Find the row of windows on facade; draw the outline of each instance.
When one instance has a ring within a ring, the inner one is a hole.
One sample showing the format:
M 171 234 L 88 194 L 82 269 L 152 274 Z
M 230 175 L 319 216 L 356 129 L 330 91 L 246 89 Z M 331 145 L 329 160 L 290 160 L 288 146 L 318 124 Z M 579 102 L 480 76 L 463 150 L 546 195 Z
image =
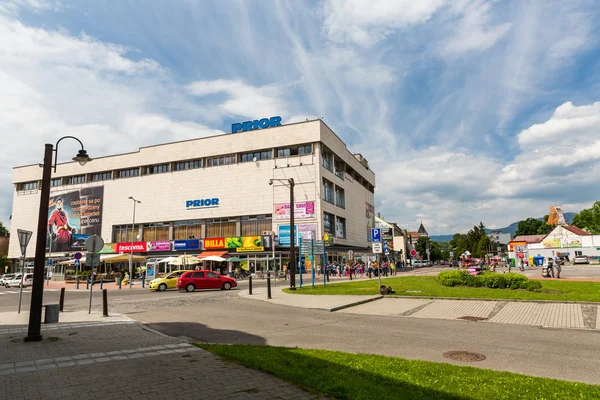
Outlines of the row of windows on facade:
M 132 225 L 122 225 L 113 227 L 113 240 L 116 242 L 128 242 L 132 240 L 132 232 L 135 232 L 135 240 L 148 241 L 179 240 L 208 237 L 209 238 L 224 237 L 247 236 L 261 236 L 263 232 L 272 230 L 272 219 L 271 215 L 260 215 L 258 216 L 245 216 L 240 218 L 240 232 L 238 235 L 236 226 L 237 218 L 208 219 L 204 221 L 206 232 L 204 236 L 202 230 L 203 220 L 198 220 L 176 221 L 172 222 L 173 228 L 173 235 L 170 234 L 171 223 L 167 222 L 144 224 L 137 224 L 132 230 Z
M 357 181 L 371 192 L 374 192 L 374 186 L 372 185 L 356 171 L 347 164 L 332 153 L 323 146 L 322 153 L 321 152 L 322 166 L 336 175 L 339 179 L 346 180 L 346 174 L 354 180 Z
M 325 212 L 323 221 L 325 233 L 331 234 L 338 238 L 346 238 L 346 219 L 329 213 Z
M 345 208 L 345 193 L 344 189 L 334 184 L 327 179 L 323 179 L 323 200 L 342 208 Z

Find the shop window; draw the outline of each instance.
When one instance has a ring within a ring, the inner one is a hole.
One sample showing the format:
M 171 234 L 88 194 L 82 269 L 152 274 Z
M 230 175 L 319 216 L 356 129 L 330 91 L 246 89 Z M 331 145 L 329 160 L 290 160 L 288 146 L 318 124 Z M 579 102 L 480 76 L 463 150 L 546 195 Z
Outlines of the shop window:
M 257 236 L 262 235 L 262 232 L 272 230 L 272 219 L 271 215 L 260 215 L 256 216 L 245 216 L 241 217 L 241 236 Z
M 169 223 L 152 223 L 150 224 L 143 224 L 143 241 L 157 241 L 170 240 L 169 235 Z
M 70 185 L 77 184 L 81 184 L 86 182 L 86 176 L 84 175 L 80 175 L 76 176 L 71 176 L 67 178 L 67 184 Z
M 103 173 L 98 173 L 92 174 L 92 181 L 96 182 L 101 181 L 109 180 L 112 179 L 112 172 L 101 172 Z
M 299 155 L 312 154 L 312 144 L 301 145 L 281 148 L 277 148 L 277 158 L 286 157 Z
M 236 236 L 236 222 L 235 218 L 226 218 L 222 219 L 208 219 L 206 222 L 206 238 L 228 237 L 232 237 Z
M 346 237 L 346 218 L 336 217 L 335 236 L 338 238 L 345 239 Z
M 140 225 L 136 225 L 132 231 L 132 225 L 121 225 L 119 226 L 113 226 L 113 238 L 115 243 L 119 243 L 135 241 L 140 241 L 137 237 L 140 229 Z M 135 231 L 135 235 L 131 234 Z
M 145 167 L 144 172 L 145 175 L 155 174 L 166 173 L 170 172 L 170 164 L 166 163 L 168 164 L 163 164 Z
M 238 161 L 236 155 L 226 155 L 228 156 L 224 156 L 209 158 L 207 158 L 207 167 L 226 165 L 234 164 Z
M 51 180 L 50 185 L 51 187 L 55 187 L 62 186 L 62 178 L 55 178 Z
M 28 182 L 22 183 L 18 185 L 18 190 L 20 191 L 24 191 L 37 190 L 38 188 L 38 181 L 34 181 L 32 182 Z
M 335 202 L 336 206 L 343 208 L 345 208 L 345 193 L 344 189 L 336 185 L 335 190 Z
M 325 212 L 323 221 L 324 227 L 324 231 L 327 233 L 332 234 L 334 233 L 333 228 L 334 230 L 334 215 Z
M 202 159 L 196 159 L 198 160 L 193 160 L 178 162 L 174 164 L 174 169 L 175 171 L 179 171 L 202 168 L 203 164 L 202 163 Z
M 262 150 L 264 151 L 250 152 L 241 154 L 241 162 L 250 162 L 254 161 L 255 158 L 257 161 L 262 160 L 272 159 L 272 150 Z
M 180 240 L 202 238 L 202 220 L 188 220 L 186 221 L 178 221 L 174 222 L 174 240 Z
M 333 183 L 325 179 L 323 179 L 323 199 L 328 202 L 333 204 L 334 202 L 334 187 Z
M 135 177 L 140 176 L 140 169 L 138 168 L 131 168 L 129 169 L 119 170 L 118 173 L 118 178 L 122 178 Z

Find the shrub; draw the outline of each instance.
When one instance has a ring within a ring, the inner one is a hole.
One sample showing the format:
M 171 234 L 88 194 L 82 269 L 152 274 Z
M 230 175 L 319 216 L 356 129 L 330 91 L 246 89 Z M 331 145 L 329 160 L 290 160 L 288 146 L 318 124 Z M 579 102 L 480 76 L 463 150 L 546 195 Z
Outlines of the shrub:
M 507 287 L 507 282 L 503 275 L 499 274 L 491 273 L 486 273 L 480 276 L 480 278 L 483 282 L 483 285 L 489 288 L 498 288 L 503 289 Z
M 505 277 L 504 278 L 506 282 L 506 286 L 511 288 L 516 285 L 516 288 L 522 288 L 527 283 L 528 279 L 526 276 L 520 274 L 514 273 L 508 273 L 501 276 Z
M 443 271 L 438 274 L 437 278 L 439 283 L 444 286 L 451 286 L 449 287 L 467 285 L 467 280 L 474 277 L 464 271 L 459 271 L 453 270 L 455 271 Z
M 524 288 L 528 290 L 528 291 L 537 292 L 541 291 L 542 287 L 542 283 L 536 280 L 530 280 L 528 281 L 527 281 Z

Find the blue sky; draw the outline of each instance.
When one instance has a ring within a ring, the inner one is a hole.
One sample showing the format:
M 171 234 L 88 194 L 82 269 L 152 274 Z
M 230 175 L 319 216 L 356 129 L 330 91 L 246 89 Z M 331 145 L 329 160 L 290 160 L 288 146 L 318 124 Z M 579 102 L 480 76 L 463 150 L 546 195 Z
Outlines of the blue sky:
M 497 228 L 524 217 L 545 215 L 552 204 L 560 204 L 568 211 L 577 211 L 596 200 L 600 152 L 600 7 L 592 0 L 557 1 L 411 0 L 381 1 L 283 1 L 251 0 L 147 2 L 126 0 L 106 2 L 34 0 L 4 0 L 0 7 L 0 130 L 11 137 L 0 157 L 5 167 L 0 171 L 0 220 L 8 223 L 12 203 L 11 166 L 39 162 L 43 144 L 68 133 L 82 137 L 93 156 L 129 151 L 145 145 L 227 132 L 234 121 L 280 114 L 286 123 L 320 116 L 354 151 L 364 154 L 377 176 L 376 209 L 387 219 L 414 231 L 422 220 L 432 234 L 464 230 L 480 221 Z M 37 144 L 40 154 L 28 150 Z

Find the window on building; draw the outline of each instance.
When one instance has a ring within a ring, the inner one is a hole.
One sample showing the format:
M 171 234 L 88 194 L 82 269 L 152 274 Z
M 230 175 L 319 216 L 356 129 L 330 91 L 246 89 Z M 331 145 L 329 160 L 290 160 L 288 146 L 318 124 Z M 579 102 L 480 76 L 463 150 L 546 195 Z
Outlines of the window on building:
M 103 173 L 98 173 L 92 174 L 92 181 L 96 182 L 100 181 L 111 180 L 112 178 L 112 172 L 101 172 Z
M 241 217 L 241 236 L 255 236 L 262 235 L 262 232 L 267 231 L 272 231 L 272 219 L 271 215 L 256 215 L 254 216 L 245 216 Z
M 80 175 L 76 176 L 71 176 L 67 178 L 67 184 L 70 185 L 77 184 L 81 184 L 86 182 L 86 176 L 84 175 Z
M 341 160 L 336 159 L 334 162 L 335 174 L 335 175 L 343 180 L 344 179 L 345 163 Z
M 170 164 L 166 163 L 167 164 L 162 164 L 158 165 L 148 166 L 144 168 L 144 174 L 146 175 L 155 174 L 166 173 L 170 172 Z
M 143 241 L 159 241 L 170 240 L 169 235 L 169 223 L 152 223 L 150 224 L 144 224 L 142 228 L 143 228 Z
M 582 251 L 575 251 L 575 255 L 576 257 L 578 256 L 582 256 Z
M 202 238 L 202 220 L 188 220 L 186 221 L 178 221 L 174 222 L 174 240 L 182 240 L 187 239 Z
M 180 171 L 194 169 L 202 168 L 203 164 L 201 159 L 196 159 L 198 160 L 193 160 L 178 162 L 174 164 L 174 170 L 176 171 Z
M 62 178 L 53 178 L 55 179 L 51 179 L 50 186 L 53 187 L 62 186 Z
M 119 243 L 135 241 L 140 241 L 137 237 L 139 233 L 140 225 L 136 225 L 132 231 L 132 225 L 121 225 L 119 226 L 113 226 L 113 237 L 115 243 Z M 135 231 L 135 235 L 131 234 Z
M 224 156 L 209 158 L 207 160 L 207 167 L 226 165 L 234 164 L 237 162 L 236 155 L 226 155 L 228 156 Z
M 303 145 L 294 146 L 279 148 L 277 150 L 277 158 L 286 157 L 299 155 L 312 154 L 312 144 L 305 144 Z
M 334 184 L 326 179 L 323 179 L 323 199 L 328 202 L 333 204 L 334 202 Z
M 332 165 L 332 160 L 333 154 L 323 148 L 322 153 L 322 166 L 324 167 L 330 171 L 332 171 L 333 166 Z
M 25 191 L 36 190 L 38 189 L 38 181 L 33 181 L 31 182 L 20 183 L 17 190 L 21 191 Z
M 135 177 L 140 176 L 140 169 L 138 168 L 131 168 L 129 169 L 119 170 L 118 173 L 118 178 L 122 178 Z
M 336 206 L 343 208 L 345 208 L 345 193 L 344 189 L 336 185 L 335 190 L 335 202 Z
M 326 212 L 324 214 L 324 231 L 327 233 L 333 234 L 334 232 L 334 221 L 335 217 L 331 214 Z
M 335 236 L 338 238 L 345 239 L 346 237 L 346 218 L 336 217 Z
M 257 161 L 259 160 L 263 160 L 272 159 L 272 150 L 265 150 L 261 151 L 251 152 L 241 154 L 241 162 L 249 162 L 254 161 L 255 157 Z
M 228 237 L 232 237 L 236 236 L 236 222 L 235 218 L 225 218 L 221 219 L 206 219 L 206 238 Z

